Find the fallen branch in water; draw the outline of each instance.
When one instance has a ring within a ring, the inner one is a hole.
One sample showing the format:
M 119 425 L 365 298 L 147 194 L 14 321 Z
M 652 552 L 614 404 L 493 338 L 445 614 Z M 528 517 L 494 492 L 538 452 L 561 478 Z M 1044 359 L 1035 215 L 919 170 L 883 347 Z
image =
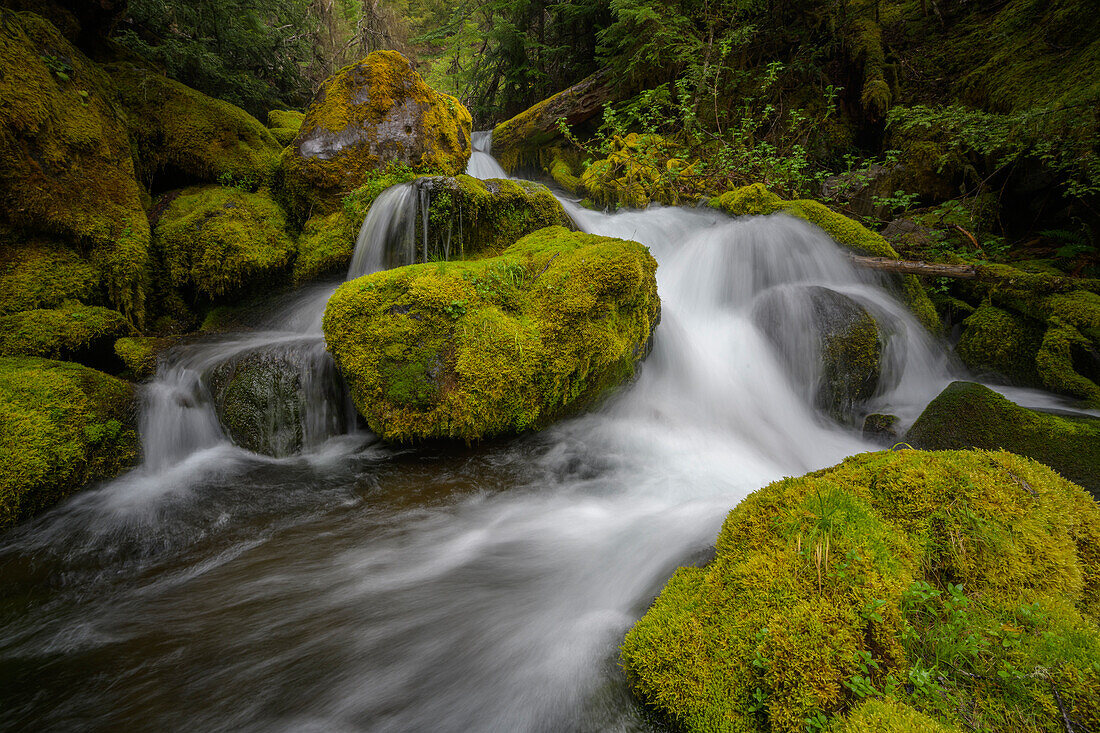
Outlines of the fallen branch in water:
M 945 277 L 965 279 L 978 279 L 978 268 L 972 265 L 964 265 L 933 263 L 918 261 L 895 260 L 890 258 L 849 255 L 849 259 L 856 265 L 863 268 L 902 274 L 908 274 L 932 277 Z

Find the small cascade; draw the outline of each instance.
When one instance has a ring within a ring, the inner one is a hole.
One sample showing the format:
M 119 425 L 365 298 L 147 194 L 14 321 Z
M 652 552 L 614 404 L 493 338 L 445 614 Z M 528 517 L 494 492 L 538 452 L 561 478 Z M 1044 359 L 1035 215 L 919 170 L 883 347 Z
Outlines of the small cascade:
M 427 210 L 421 193 L 413 183 L 394 185 L 382 192 L 373 203 L 360 229 L 347 276 L 349 280 L 398 265 L 410 264 L 416 261 L 416 225 L 418 217 L 428 219 L 419 213 Z
M 472 153 L 467 166 L 466 174 L 479 179 L 506 179 L 510 177 L 491 154 L 492 138 L 492 131 L 474 131 L 471 136 Z

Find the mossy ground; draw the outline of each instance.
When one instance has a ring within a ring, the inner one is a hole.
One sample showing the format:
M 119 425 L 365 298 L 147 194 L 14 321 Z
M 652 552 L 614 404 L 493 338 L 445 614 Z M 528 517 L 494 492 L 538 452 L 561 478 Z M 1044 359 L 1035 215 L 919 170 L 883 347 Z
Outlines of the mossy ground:
M 205 186 L 185 190 L 172 200 L 156 228 L 156 246 L 165 263 L 171 286 L 190 288 L 201 297 L 212 300 L 223 300 L 263 281 L 268 285 L 288 270 L 294 254 L 294 246 L 286 232 L 286 218 L 282 210 L 265 192 L 249 193 L 231 187 Z
M 1095 495 L 1100 496 L 1100 418 L 1059 416 L 1022 408 L 1001 395 L 982 385 L 965 382 L 954 382 L 930 403 L 906 435 L 906 440 L 916 447 L 931 449 L 957 449 L 961 448 L 1004 449 L 1032 458 L 1052 467 L 1067 478 L 1089 488 Z
M 752 494 L 731 511 L 718 538 L 716 558 L 705 568 L 679 568 L 648 612 L 626 636 L 621 653 L 630 680 L 642 699 L 687 731 L 912 730 L 930 716 L 941 729 L 1056 731 L 1062 726 L 1054 688 L 1072 719 L 1094 729 L 1100 718 L 1100 506 L 1080 488 L 1034 461 L 1001 451 L 925 452 L 907 450 L 856 455 L 831 468 L 774 483 Z
M 733 216 L 764 215 L 781 212 L 806 220 L 823 230 L 839 245 L 857 254 L 898 259 L 897 253 L 883 237 L 850 218 L 833 211 L 820 202 L 809 200 L 786 201 L 770 191 L 762 184 L 753 184 L 726 193 L 712 200 L 711 205 Z M 921 323 L 934 332 L 942 331 L 942 323 L 926 291 L 915 276 L 902 276 L 900 280 L 907 304 Z
M 297 138 L 282 154 L 279 175 L 279 193 L 290 211 L 302 221 L 314 215 L 336 212 L 344 196 L 365 183 L 369 172 L 393 164 L 406 166 L 418 173 L 452 175 L 463 172 L 470 156 L 471 116 L 457 99 L 431 89 L 398 52 L 378 50 L 359 62 L 344 68 L 326 82 L 305 117 Z
M 496 257 L 474 261 L 428 263 L 379 272 L 344 284 L 330 300 L 323 321 L 328 346 L 350 386 L 354 402 L 372 429 L 387 439 L 454 438 L 468 440 L 537 428 L 568 411 L 580 408 L 633 374 L 636 362 L 644 356 L 660 310 L 654 276 L 656 263 L 642 244 L 570 232 L 553 226 L 528 235 Z
M 52 505 L 89 482 L 110 477 L 133 463 L 137 455 L 138 442 L 134 426 L 133 387 L 128 383 L 80 365 L 34 358 L 0 358 L 0 529 Z

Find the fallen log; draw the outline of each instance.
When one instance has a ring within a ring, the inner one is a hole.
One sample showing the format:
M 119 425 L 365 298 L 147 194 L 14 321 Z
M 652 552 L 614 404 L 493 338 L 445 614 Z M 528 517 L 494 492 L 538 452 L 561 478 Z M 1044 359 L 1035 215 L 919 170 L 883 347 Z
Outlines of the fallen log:
M 1008 265 L 993 263 L 965 264 L 932 263 L 848 254 L 848 259 L 855 265 L 862 268 L 904 275 L 914 275 L 922 277 L 941 277 L 972 280 L 998 286 L 1007 290 L 1032 292 L 1038 295 L 1069 292 L 1079 290 L 1100 293 L 1100 279 L 1090 278 L 1081 278 L 1023 271 Z
M 966 279 L 978 279 L 978 268 L 972 265 L 964 265 L 933 263 L 918 261 L 895 260 L 890 258 L 849 255 L 849 259 L 856 265 L 863 268 L 900 274 L 907 274 L 931 277 L 944 277 Z

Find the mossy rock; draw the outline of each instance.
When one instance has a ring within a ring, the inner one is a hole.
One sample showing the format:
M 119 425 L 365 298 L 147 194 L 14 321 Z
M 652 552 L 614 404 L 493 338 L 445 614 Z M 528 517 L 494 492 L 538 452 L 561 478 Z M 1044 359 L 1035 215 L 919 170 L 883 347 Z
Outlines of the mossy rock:
M 129 127 L 137 149 L 139 175 L 155 190 L 202 182 L 234 183 L 250 188 L 259 187 L 269 180 L 277 162 L 282 146 L 265 126 L 239 107 L 209 96 L 146 68 L 123 61 L 103 67 L 111 75 L 118 104 L 127 112 Z
M 90 301 L 99 294 L 102 276 L 98 269 L 70 247 L 41 239 L 27 241 L 5 238 L 0 244 L 0 315 L 9 315 L 21 311 L 56 307 L 66 300 Z
M 419 173 L 454 175 L 464 171 L 471 153 L 470 139 L 472 122 L 469 112 L 457 99 L 431 89 L 403 56 L 395 51 L 376 51 L 361 61 L 344 68 L 325 82 L 303 121 L 298 135 L 281 158 L 281 193 L 290 209 L 302 219 L 317 213 L 330 213 L 337 209 L 343 196 L 363 184 L 368 173 L 396 163 Z
M 294 245 L 286 232 L 286 219 L 282 209 L 265 193 L 248 193 L 235 188 L 216 186 L 188 188 L 172 199 L 156 228 L 156 245 L 164 260 L 171 286 L 191 288 L 205 299 L 220 300 L 239 295 L 243 290 L 259 284 L 268 285 L 288 270 L 294 254 Z
M 804 199 L 788 201 L 769 191 L 763 184 L 758 183 L 729 191 L 711 200 L 711 205 L 733 216 L 759 216 L 782 212 L 805 220 L 820 228 L 838 244 L 856 254 L 898 259 L 898 254 L 883 237 L 844 215 L 833 211 L 820 202 Z M 932 332 L 942 331 L 942 323 L 927 293 L 915 276 L 908 275 L 899 278 L 907 304 L 921 323 Z
M 35 358 L 0 358 L 0 530 L 55 504 L 87 483 L 112 477 L 135 461 L 139 449 L 135 426 L 134 389 L 131 384 L 81 365 Z
M 952 383 L 930 403 L 909 430 L 905 439 L 915 447 L 931 449 L 955 449 L 962 448 L 1005 449 L 1040 461 L 1100 496 L 1100 418 L 1056 415 L 1031 410 L 1021 407 L 983 385 L 961 381 Z
M 114 352 L 124 365 L 129 377 L 140 380 L 149 378 L 155 374 L 158 364 L 160 353 L 179 341 L 179 336 L 154 337 L 148 336 L 120 337 L 114 344 Z
M 111 80 L 44 19 L 32 13 L 17 13 L 0 9 L 0 118 L 0 203 L 5 221 L 27 232 L 48 234 L 84 252 L 103 277 L 109 303 L 138 322 L 143 318 L 147 276 L 149 230 L 142 202 L 143 192 L 136 179 L 126 124 L 111 101 Z
M 350 387 L 355 404 L 372 429 L 386 439 L 404 441 L 428 438 L 476 439 L 540 428 L 556 418 L 586 406 L 634 374 L 637 362 L 644 357 L 660 312 L 655 279 L 656 262 L 645 247 L 633 242 L 570 232 L 562 227 L 550 227 L 528 235 L 496 257 L 474 261 L 426 263 L 379 272 L 343 284 L 330 299 L 322 322 L 328 346 Z
M 753 318 L 777 351 L 788 372 L 804 387 L 811 388 L 814 406 L 841 423 L 853 423 L 859 407 L 874 395 L 881 375 L 883 343 L 877 322 L 867 309 L 848 296 L 821 286 L 772 289 L 756 302 L 753 309 Z M 807 335 L 813 344 L 806 344 Z
M 860 454 L 828 469 L 778 481 L 750 495 L 729 513 L 717 541 L 716 558 L 705 567 L 679 568 L 644 617 L 626 634 L 621 657 L 632 687 L 646 704 L 684 731 L 804 731 L 811 719 L 837 730 L 954 730 L 965 717 L 968 729 L 1059 730 L 1060 715 L 1051 690 L 1055 684 L 1068 714 L 1090 728 L 1099 720 L 1100 655 L 1100 508 L 1086 492 L 1035 461 L 1005 452 L 904 450 Z
M 1036 386 L 1040 384 L 1035 361 L 1042 341 L 1042 329 L 1026 319 L 991 305 L 982 305 L 963 321 L 963 330 L 956 348 L 957 353 L 967 367 L 976 372 L 996 374 L 1014 384 Z
M 297 136 L 305 117 L 305 113 L 288 110 L 272 110 L 268 112 L 267 125 L 275 139 L 283 146 L 289 145 Z
M 88 306 L 75 302 L 67 302 L 55 309 L 36 309 L 0 317 L 0 356 L 33 356 L 77 362 L 105 370 L 113 370 L 117 363 L 113 348 L 114 343 L 118 338 L 132 334 L 133 327 L 120 312 L 97 306 Z
M 899 436 L 897 428 L 900 419 L 894 415 L 878 413 L 872 413 L 865 417 L 862 428 L 862 434 L 865 440 L 892 445 L 897 443 Z

